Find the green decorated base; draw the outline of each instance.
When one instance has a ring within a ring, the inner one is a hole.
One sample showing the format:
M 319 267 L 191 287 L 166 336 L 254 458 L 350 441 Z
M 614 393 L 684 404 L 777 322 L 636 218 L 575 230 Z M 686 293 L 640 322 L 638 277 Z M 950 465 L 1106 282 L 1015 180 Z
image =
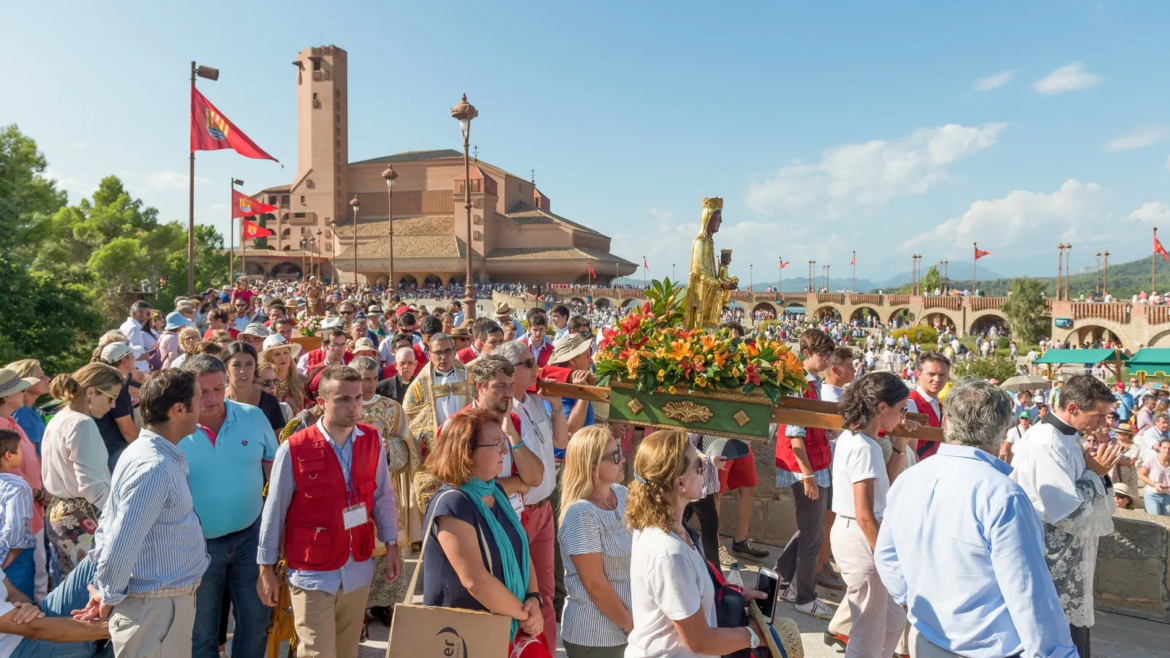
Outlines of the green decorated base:
M 762 393 L 750 394 L 731 392 L 690 393 L 681 391 L 676 394 L 660 391 L 637 393 L 631 385 L 611 382 L 610 420 L 661 428 L 683 428 L 694 432 L 748 440 L 767 441 L 770 436 L 769 429 L 772 413 L 772 404 Z

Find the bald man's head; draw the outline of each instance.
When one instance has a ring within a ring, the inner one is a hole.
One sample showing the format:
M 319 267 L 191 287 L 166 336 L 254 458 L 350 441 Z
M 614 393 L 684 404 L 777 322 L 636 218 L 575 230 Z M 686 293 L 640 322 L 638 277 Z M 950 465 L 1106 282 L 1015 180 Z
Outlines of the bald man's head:
M 416 355 L 412 347 L 401 347 L 395 353 L 395 362 L 397 371 L 403 380 L 408 381 L 412 379 L 418 366 Z

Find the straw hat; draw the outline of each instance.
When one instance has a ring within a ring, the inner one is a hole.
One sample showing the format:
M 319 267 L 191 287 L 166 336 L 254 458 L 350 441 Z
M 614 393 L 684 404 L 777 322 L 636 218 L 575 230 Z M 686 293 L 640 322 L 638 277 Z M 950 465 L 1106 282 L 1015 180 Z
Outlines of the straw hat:
M 366 337 L 356 340 L 352 352 L 356 356 L 363 352 L 373 352 L 378 353 L 378 348 L 370 338 Z
M 1113 487 L 1115 494 L 1124 495 L 1136 501 L 1139 499 L 1135 491 L 1127 484 L 1123 482 L 1115 482 Z
M 1113 430 L 1117 433 L 1131 435 L 1131 436 L 1135 434 L 1135 428 L 1131 424 L 1127 423 L 1122 423 Z
M 496 304 L 494 313 L 496 317 L 506 317 L 510 318 L 514 310 L 505 302 L 501 302 Z
M 24 391 L 39 382 L 38 378 L 21 378 L 14 370 L 6 369 L 0 369 L 0 398 L 16 394 Z
M 295 361 L 302 350 L 302 346 L 298 343 L 288 341 L 285 337 L 280 334 L 272 334 L 265 338 L 263 342 L 263 348 L 260 353 L 260 356 L 273 351 L 281 349 L 290 349 L 290 357 Z
M 553 352 L 549 360 L 550 364 L 564 363 L 588 351 L 592 343 L 578 334 L 569 334 L 556 343 L 555 343 Z

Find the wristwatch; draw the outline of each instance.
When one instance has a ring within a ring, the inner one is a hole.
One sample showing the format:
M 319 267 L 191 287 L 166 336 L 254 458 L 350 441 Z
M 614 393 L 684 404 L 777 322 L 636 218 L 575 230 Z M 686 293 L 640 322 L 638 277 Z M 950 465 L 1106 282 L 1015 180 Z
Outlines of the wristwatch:
M 753 649 L 760 647 L 760 639 L 754 630 L 749 626 L 745 626 L 746 630 L 748 630 L 750 638 L 750 648 Z
M 525 601 L 530 599 L 534 599 L 538 605 L 538 607 L 543 607 L 541 597 L 539 593 L 535 592 L 528 592 L 525 597 Z

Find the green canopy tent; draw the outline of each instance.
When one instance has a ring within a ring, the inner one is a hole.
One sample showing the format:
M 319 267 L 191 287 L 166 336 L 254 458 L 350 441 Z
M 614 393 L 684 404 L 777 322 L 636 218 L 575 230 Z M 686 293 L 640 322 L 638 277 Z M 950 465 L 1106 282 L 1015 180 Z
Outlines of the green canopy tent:
M 1069 349 L 1049 350 L 1033 363 L 1046 366 L 1046 374 L 1050 379 L 1053 375 L 1053 366 L 1059 367 L 1067 365 L 1091 366 L 1101 364 L 1110 369 L 1116 378 L 1120 378 L 1122 366 L 1129 360 L 1120 350 L 1109 348 L 1101 348 L 1097 349 Z
M 1170 348 L 1141 348 L 1127 363 L 1127 368 L 1131 376 L 1141 376 L 1143 383 L 1146 376 L 1170 376 Z

